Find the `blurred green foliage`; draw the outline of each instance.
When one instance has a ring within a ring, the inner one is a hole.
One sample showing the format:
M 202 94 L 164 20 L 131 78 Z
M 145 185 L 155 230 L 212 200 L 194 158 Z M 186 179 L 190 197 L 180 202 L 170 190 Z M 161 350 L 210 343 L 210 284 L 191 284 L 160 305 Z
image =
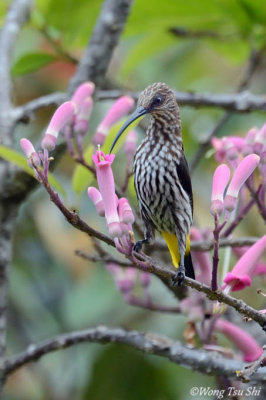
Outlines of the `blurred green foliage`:
M 10 300 L 8 342 L 8 354 L 21 350 L 32 342 L 38 342 L 56 334 L 102 324 L 158 332 L 181 340 L 185 321 L 184 317 L 149 312 L 126 305 L 111 278 L 101 264 L 92 264 L 78 259 L 74 254 L 75 249 L 93 252 L 91 241 L 86 236 L 70 227 L 49 200 L 43 189 L 39 188 L 21 208 L 14 243 L 13 267 L 10 273 Z M 266 2 L 258 0 L 166 0 L 136 0 L 123 35 L 108 72 L 108 81 L 132 90 L 140 90 L 153 81 L 164 81 L 177 90 L 213 92 L 234 92 L 243 76 L 251 51 L 264 48 L 266 40 Z M 5 398 L 9 400 L 63 400 L 76 399 L 108 400 L 189 399 L 189 387 L 199 385 L 217 387 L 214 378 L 197 374 L 153 356 L 144 356 L 126 347 L 83 344 L 75 348 L 49 355 L 37 363 L 20 370 L 8 380 Z M 27 59 L 27 75 L 14 77 L 14 99 L 19 104 L 44 94 L 67 88 L 68 82 L 76 67 L 54 51 L 52 40 L 65 52 L 79 58 L 87 44 L 102 4 L 101 0 L 36 0 L 31 20 L 19 36 L 14 57 L 14 66 L 20 65 L 28 54 L 36 54 L 32 59 Z M 85 193 L 86 186 L 95 182 L 66 156 L 61 161 L 54 174 L 68 195 L 68 206 L 78 208 L 83 218 L 94 227 L 106 232 L 105 224 L 96 214 Z M 181 112 L 185 150 L 190 160 L 199 143 L 215 125 L 223 111 L 218 109 L 182 107 Z M 195 222 L 202 228 L 213 227 L 209 211 L 211 177 L 217 163 L 211 158 L 204 158 L 192 177 L 195 197 Z M 243 135 L 254 125 L 260 126 L 265 120 L 264 113 L 252 113 L 244 115 L 234 114 L 219 135 L 236 134 Z M 36 143 L 53 112 L 53 107 L 37 112 L 35 121 L 26 126 L 19 125 L 16 133 L 18 142 L 24 135 Z M 101 119 L 112 102 L 107 101 L 95 105 L 85 146 L 89 149 L 92 136 Z M 260 222 L 253 224 L 257 212 L 253 210 L 236 232 L 245 235 L 260 235 L 264 228 Z M 153 299 L 162 304 L 175 304 L 175 300 L 157 280 L 153 279 L 150 291 Z M 250 85 L 254 93 L 266 93 L 265 69 L 263 65 L 258 67 Z M 125 156 L 122 151 L 117 153 L 114 170 L 117 182 L 123 182 L 125 167 Z M 194 36 L 175 36 L 169 30 L 175 27 L 190 31 Z M 52 58 L 49 66 L 35 62 L 40 53 Z M 0 23 L 3 23 L 6 8 L 10 1 L 0 2 Z M 131 180 L 129 194 L 133 198 L 133 185 Z M 207 31 L 214 33 L 213 38 L 203 33 Z

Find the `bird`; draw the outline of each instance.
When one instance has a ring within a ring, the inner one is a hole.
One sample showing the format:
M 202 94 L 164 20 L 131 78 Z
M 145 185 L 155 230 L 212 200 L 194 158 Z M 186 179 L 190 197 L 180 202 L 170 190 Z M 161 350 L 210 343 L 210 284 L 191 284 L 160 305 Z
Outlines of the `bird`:
M 134 251 L 139 252 L 144 244 L 153 244 L 156 231 L 164 238 L 171 255 L 173 265 L 177 269 L 173 279 L 174 284 L 183 285 L 185 276 L 195 279 L 194 270 L 190 250 L 190 230 L 193 218 L 193 198 L 191 180 L 187 161 L 184 152 L 181 129 L 181 121 L 179 108 L 173 90 L 165 83 L 158 82 L 150 85 L 140 93 L 136 109 L 122 126 L 116 136 L 110 149 L 110 153 L 126 128 L 134 121 L 148 113 L 151 117 L 145 135 L 137 149 L 134 156 L 133 166 L 134 184 L 141 215 L 144 226 L 144 239 L 137 241 L 134 245 Z

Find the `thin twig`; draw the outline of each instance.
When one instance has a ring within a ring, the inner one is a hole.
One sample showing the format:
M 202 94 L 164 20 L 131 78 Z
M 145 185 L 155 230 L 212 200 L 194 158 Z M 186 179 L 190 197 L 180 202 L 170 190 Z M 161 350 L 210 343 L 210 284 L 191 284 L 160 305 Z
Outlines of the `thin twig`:
M 181 311 L 180 307 L 168 306 L 164 306 L 160 304 L 157 304 L 153 303 L 149 298 L 148 300 L 142 299 L 132 295 L 130 295 L 126 300 L 128 304 L 134 306 L 146 309 L 150 311 L 168 313 L 181 313 Z
M 169 27 L 169 32 L 175 35 L 175 36 L 187 39 L 193 38 L 194 39 L 214 38 L 215 39 L 223 40 L 226 38 L 221 36 L 221 35 L 214 31 L 208 30 L 193 30 L 181 27 L 171 27 L 170 29 Z
M 46 26 L 43 26 L 40 30 L 40 31 L 48 42 L 50 43 L 56 53 L 62 57 L 64 59 L 69 62 L 73 64 L 78 64 L 79 60 L 75 57 L 69 53 L 64 49 L 60 45 L 50 34 Z
M 262 217 L 265 223 L 266 219 L 266 209 L 265 205 L 261 202 L 259 195 L 260 190 L 263 190 L 262 184 L 259 188 L 260 189 L 259 191 L 255 191 L 250 184 L 249 181 L 246 181 L 246 185 L 252 196 L 258 207 L 259 212 Z
M 132 267 L 132 263 L 131 263 L 127 261 L 123 261 L 111 256 L 106 253 L 105 254 L 101 256 L 93 255 L 88 254 L 81 250 L 76 250 L 75 253 L 78 256 L 84 259 L 89 261 L 96 262 L 113 263 L 121 266 L 122 267 Z
M 263 346 L 263 350 L 264 350 L 262 354 L 257 360 L 250 364 L 243 367 L 245 368 L 242 369 L 237 371 L 237 376 L 244 382 L 249 382 L 252 376 L 253 379 L 255 373 L 261 368 L 265 366 L 266 364 L 266 346 Z

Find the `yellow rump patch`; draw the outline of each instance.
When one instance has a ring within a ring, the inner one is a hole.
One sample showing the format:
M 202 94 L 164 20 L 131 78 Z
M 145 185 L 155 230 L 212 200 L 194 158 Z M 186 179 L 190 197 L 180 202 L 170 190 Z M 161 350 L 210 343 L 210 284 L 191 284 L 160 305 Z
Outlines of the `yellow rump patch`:
M 179 267 L 180 257 L 180 255 L 178 245 L 178 241 L 176 235 L 164 231 L 163 230 L 162 235 L 167 245 L 171 255 L 173 264 L 177 269 Z M 184 254 L 188 254 L 190 250 L 190 239 L 189 235 L 187 235 L 186 248 L 186 253 Z

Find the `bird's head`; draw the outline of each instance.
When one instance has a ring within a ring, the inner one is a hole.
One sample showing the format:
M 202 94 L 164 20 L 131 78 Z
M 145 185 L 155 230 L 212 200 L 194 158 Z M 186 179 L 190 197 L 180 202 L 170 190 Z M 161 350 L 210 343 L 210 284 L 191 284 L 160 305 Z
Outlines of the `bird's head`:
M 123 125 L 116 136 L 112 145 L 110 152 L 112 151 L 116 143 L 122 134 L 129 125 L 134 121 L 142 116 L 146 114 L 151 114 L 156 120 L 156 117 L 162 117 L 168 120 L 169 122 L 174 119 L 179 120 L 179 111 L 173 91 L 164 83 L 153 83 L 147 87 L 144 91 L 140 93 L 136 110 L 131 115 Z
M 154 116 L 163 114 L 173 112 L 177 109 L 177 105 L 176 101 L 175 96 L 171 88 L 164 83 L 155 83 L 148 86 L 139 96 L 138 103 L 138 107 L 143 107 L 146 111 L 146 113 L 149 113 Z

